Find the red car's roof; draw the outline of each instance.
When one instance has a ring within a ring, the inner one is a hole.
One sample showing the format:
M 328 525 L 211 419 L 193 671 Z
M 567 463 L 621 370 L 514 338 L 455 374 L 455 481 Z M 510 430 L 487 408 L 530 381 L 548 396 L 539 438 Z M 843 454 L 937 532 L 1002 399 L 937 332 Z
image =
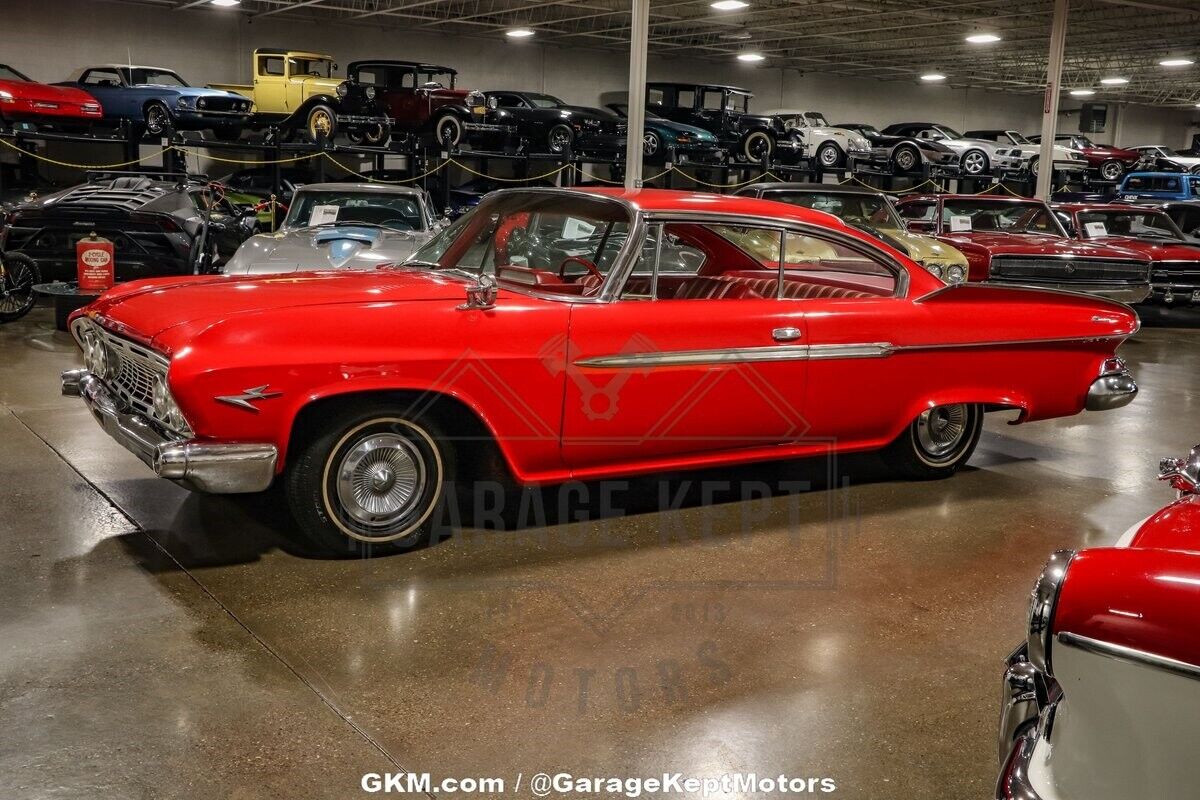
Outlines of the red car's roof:
M 630 203 L 640 210 L 650 212 L 693 211 L 710 211 L 791 220 L 850 230 L 848 226 L 835 216 L 828 213 L 781 202 L 741 196 L 674 190 L 656 189 L 626 190 L 622 188 L 590 187 L 579 191 L 616 198 Z

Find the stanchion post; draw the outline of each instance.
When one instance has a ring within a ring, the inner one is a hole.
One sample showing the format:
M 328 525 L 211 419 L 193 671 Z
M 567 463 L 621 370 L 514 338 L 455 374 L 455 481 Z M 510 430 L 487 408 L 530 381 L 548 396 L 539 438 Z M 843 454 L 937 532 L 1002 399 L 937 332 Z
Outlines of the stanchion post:
M 439 174 L 441 191 L 441 205 L 444 214 L 450 209 L 451 182 L 452 165 L 448 158 L 443 160 L 441 169 Z

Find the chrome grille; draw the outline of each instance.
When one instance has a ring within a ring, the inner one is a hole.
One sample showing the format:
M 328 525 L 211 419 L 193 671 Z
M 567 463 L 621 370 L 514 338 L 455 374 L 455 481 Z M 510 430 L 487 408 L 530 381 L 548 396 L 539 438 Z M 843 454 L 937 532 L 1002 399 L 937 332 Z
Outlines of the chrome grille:
M 998 256 L 991 259 L 990 277 L 1010 280 L 1103 282 L 1124 283 L 1142 283 L 1147 280 L 1149 266 L 1146 262 L 1102 259 L 1028 257 L 1019 256 Z
M 115 375 L 108 380 L 108 384 L 124 406 L 134 412 L 155 420 L 153 412 L 153 389 L 156 377 L 166 375 L 168 364 L 164 358 L 150 350 L 101 328 L 101 334 L 110 358 L 115 365 Z

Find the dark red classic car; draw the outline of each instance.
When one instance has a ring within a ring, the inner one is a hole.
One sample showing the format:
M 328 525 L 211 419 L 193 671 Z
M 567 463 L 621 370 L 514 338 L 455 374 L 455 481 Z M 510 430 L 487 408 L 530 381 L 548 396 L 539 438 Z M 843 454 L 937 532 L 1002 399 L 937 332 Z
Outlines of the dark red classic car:
M 84 128 L 103 117 L 101 104 L 93 97 L 81 89 L 37 83 L 10 66 L 0 64 L 0 124 L 11 124 L 15 122 L 26 122 L 68 128 Z
M 912 231 L 931 234 L 961 251 L 969 261 L 968 281 L 1022 285 L 1085 292 L 1130 304 L 1144 301 L 1150 294 L 1150 259 L 1142 252 L 1108 243 L 1076 241 L 1069 235 L 1051 208 L 1041 200 L 1013 197 L 944 194 L 904 197 L 896 207 Z
M 1195 796 L 1200 776 L 1194 747 L 1200 732 L 1200 566 L 1200 445 L 1185 459 L 1168 458 L 1161 461 L 1158 474 L 1179 492 L 1179 499 L 1132 527 L 1112 546 L 1056 553 L 1045 566 L 1032 595 L 1025 643 L 1009 656 L 1004 677 L 999 739 L 1001 769 L 995 796 L 1000 800 L 1179 798 Z
M 1078 240 L 1113 244 L 1139 252 L 1151 261 L 1152 299 L 1173 303 L 1191 304 L 1200 302 L 1200 242 L 1185 235 L 1166 212 L 1153 208 L 1123 204 L 1058 204 L 1053 206 L 1069 232 Z
M 514 128 L 489 120 L 490 113 L 485 96 L 479 91 L 456 88 L 457 71 L 449 67 L 425 63 L 393 60 L 364 60 L 348 64 L 348 76 L 350 80 L 374 87 L 389 116 L 394 119 L 393 130 L 427 135 L 436 141 L 456 146 L 464 143 L 501 145 Z
M 375 552 L 413 546 L 454 524 L 444 511 L 461 482 L 500 472 L 523 484 L 553 483 L 850 451 L 879 450 L 900 476 L 948 477 L 971 457 L 987 410 L 1016 409 L 1022 422 L 1124 406 L 1138 390 L 1115 349 L 1139 327 L 1136 315 L 1123 305 L 1086 296 L 942 282 L 898 251 L 827 213 L 760 199 L 666 191 L 544 189 L 497 190 L 396 268 L 240 278 L 201 276 L 120 285 L 71 318 L 86 367 L 63 374 L 63 392 L 81 395 L 103 428 L 162 476 L 207 492 L 258 492 L 280 480 L 300 529 L 318 543 L 341 552 Z
M 1093 169 L 1102 180 L 1113 182 L 1119 181 L 1125 173 L 1133 170 L 1143 158 L 1139 152 L 1108 145 L 1100 145 L 1093 142 L 1085 135 L 1077 133 L 1065 133 L 1055 135 L 1055 143 L 1077 151 L 1083 154 L 1087 162 L 1089 169 Z M 1040 142 L 1040 136 L 1030 136 L 1030 140 L 1036 143 Z

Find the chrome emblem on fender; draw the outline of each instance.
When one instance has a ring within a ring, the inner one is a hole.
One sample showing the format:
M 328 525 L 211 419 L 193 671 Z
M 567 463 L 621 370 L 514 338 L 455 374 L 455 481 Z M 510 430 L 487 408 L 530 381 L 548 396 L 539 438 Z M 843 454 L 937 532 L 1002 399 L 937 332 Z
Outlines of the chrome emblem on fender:
M 280 396 L 282 392 L 268 392 L 269 383 L 259 386 L 245 389 L 242 394 L 225 396 L 216 396 L 215 400 L 253 411 L 257 413 L 260 409 L 251 402 Z

